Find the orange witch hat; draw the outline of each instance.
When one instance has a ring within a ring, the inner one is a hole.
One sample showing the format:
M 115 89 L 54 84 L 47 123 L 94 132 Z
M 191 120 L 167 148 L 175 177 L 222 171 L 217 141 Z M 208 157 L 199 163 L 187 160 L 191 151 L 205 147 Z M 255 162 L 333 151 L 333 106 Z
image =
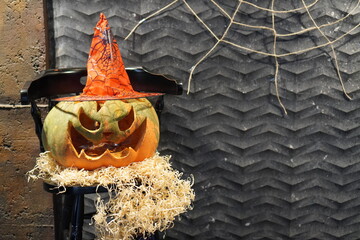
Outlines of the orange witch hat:
M 81 101 L 104 100 L 115 100 L 120 99 L 139 98 L 160 95 L 163 93 L 147 93 L 135 91 L 132 87 L 124 66 L 120 51 L 115 39 L 112 34 L 108 21 L 103 13 L 101 13 L 100 18 L 94 30 L 94 34 L 89 54 L 87 65 L 87 81 L 82 93 L 78 96 L 67 97 L 55 99 L 59 101 Z

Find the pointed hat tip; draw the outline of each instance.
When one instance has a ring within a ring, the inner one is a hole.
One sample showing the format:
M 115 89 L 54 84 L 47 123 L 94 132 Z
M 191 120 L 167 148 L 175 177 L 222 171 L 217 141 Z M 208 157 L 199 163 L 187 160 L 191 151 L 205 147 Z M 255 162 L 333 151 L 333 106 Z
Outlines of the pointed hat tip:
M 99 19 L 99 23 L 101 21 L 106 21 L 107 22 L 108 21 L 104 13 L 100 13 Z
M 111 29 L 110 28 L 108 21 L 104 13 L 100 13 L 99 21 L 97 22 L 96 27 L 97 28 L 98 28 L 102 31 L 107 30 Z

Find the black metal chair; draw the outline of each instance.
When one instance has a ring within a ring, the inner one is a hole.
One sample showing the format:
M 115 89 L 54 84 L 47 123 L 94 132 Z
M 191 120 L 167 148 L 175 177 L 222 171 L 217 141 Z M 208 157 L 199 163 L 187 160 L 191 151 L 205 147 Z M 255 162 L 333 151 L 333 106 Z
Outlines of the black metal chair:
M 87 72 L 85 68 L 76 68 L 72 69 L 52 69 L 46 71 L 36 79 L 32 81 L 26 82 L 20 94 L 22 104 L 31 104 L 31 112 L 35 125 L 35 130 L 40 142 L 40 150 L 44 151 L 41 139 L 42 125 L 41 113 L 36 100 L 43 98 L 47 98 L 49 111 L 56 103 L 53 99 L 62 95 L 81 93 L 86 83 Z M 106 192 L 106 188 L 86 187 L 67 187 L 66 192 L 59 194 L 63 191 L 48 183 L 44 183 L 44 189 L 53 194 L 54 223 L 55 235 L 55 240 L 61 240 L 65 239 L 78 240 L 82 239 L 83 220 L 87 218 L 92 218 L 84 213 L 84 195 L 89 193 Z M 133 87 L 136 91 L 159 92 L 167 94 L 181 95 L 183 91 L 181 84 L 164 76 L 150 73 L 143 68 L 139 67 L 135 68 L 128 68 L 126 69 Z M 158 97 L 154 107 L 157 112 L 160 120 L 160 114 L 164 106 L 164 95 Z M 148 240 L 157 238 L 152 235 Z

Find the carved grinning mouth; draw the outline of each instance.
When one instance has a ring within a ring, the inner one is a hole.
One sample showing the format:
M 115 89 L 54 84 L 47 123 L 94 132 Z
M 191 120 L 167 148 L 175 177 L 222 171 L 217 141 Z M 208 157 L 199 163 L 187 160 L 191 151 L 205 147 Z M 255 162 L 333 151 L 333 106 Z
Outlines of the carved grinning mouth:
M 82 136 L 70 123 L 69 128 L 71 142 L 76 153 L 79 157 L 84 154 L 89 157 L 94 158 L 100 158 L 104 155 L 108 153 L 117 158 L 126 157 L 129 153 L 130 149 L 137 151 L 144 135 L 146 130 L 146 118 L 138 128 L 125 138 L 121 139 L 117 142 L 106 141 L 96 144 Z M 105 138 L 107 135 L 111 135 L 114 133 L 103 133 Z

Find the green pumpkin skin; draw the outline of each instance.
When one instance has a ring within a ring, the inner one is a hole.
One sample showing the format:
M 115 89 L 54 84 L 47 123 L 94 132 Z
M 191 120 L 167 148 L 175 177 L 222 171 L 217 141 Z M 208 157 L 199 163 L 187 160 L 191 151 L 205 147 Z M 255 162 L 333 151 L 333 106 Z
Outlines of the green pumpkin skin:
M 54 159 L 62 166 L 81 168 L 88 170 L 92 170 L 97 168 L 110 166 L 119 167 L 123 167 L 135 162 L 141 161 L 155 153 L 159 140 L 159 123 L 156 112 L 149 101 L 143 97 L 139 99 L 116 100 L 101 102 L 94 101 L 72 102 L 59 102 L 48 114 L 44 122 L 42 135 L 42 139 L 45 150 L 50 152 Z

